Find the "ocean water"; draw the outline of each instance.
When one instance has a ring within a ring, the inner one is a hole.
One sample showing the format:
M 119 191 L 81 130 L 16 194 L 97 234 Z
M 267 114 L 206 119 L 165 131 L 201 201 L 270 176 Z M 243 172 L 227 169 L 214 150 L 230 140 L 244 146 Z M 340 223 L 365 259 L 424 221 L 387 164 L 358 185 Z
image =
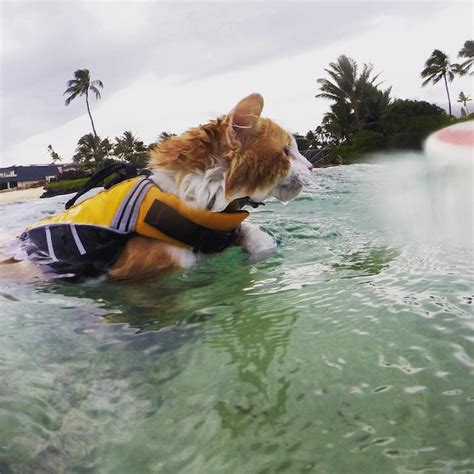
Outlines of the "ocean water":
M 280 246 L 266 260 L 251 259 L 235 247 L 192 269 L 151 279 L 131 282 L 90 281 L 79 284 L 56 281 L 42 282 L 0 277 L 0 473 L 301 473 L 427 473 L 474 472 L 474 403 L 473 226 L 472 166 L 452 167 L 436 164 L 421 155 L 405 155 L 365 164 L 316 170 L 307 189 L 288 207 L 274 201 L 252 213 L 252 219 L 276 237 Z M 4 234 L 61 209 L 67 197 L 0 206 L 0 228 Z

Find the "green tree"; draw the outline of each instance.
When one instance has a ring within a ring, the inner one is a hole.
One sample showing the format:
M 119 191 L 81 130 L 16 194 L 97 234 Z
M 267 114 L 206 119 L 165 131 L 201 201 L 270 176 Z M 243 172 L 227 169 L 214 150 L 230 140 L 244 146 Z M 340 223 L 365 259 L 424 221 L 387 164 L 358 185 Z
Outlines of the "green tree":
M 162 131 L 159 135 L 157 141 L 157 143 L 165 141 L 172 137 L 177 136 L 175 133 L 168 132 L 166 131 Z
M 447 81 L 452 82 L 454 78 L 455 72 L 447 55 L 443 52 L 437 49 L 435 49 L 425 63 L 425 67 L 421 73 L 421 77 L 425 79 L 422 83 L 422 87 L 424 87 L 430 83 L 437 84 L 442 78 L 444 81 L 445 87 L 448 99 L 449 109 L 449 115 L 452 116 L 452 111 L 450 95 Z
M 326 113 L 323 118 L 322 125 L 330 134 L 332 136 L 335 143 L 343 143 L 350 140 L 350 139 L 356 131 L 354 119 L 351 107 L 349 103 L 342 101 L 338 101 L 330 106 L 330 112 Z
M 332 143 L 332 137 L 331 133 L 326 130 L 321 124 L 313 130 L 309 130 L 304 136 L 298 133 L 294 134 L 294 136 L 300 151 L 316 150 L 320 150 L 326 147 Z
M 323 125 L 334 137 L 339 142 L 350 141 L 353 135 L 369 125 L 377 122 L 384 109 L 390 102 L 390 88 L 385 91 L 381 91 L 377 82 L 379 74 L 373 75 L 373 66 L 369 64 L 364 64 L 361 71 L 355 60 L 342 54 L 335 63 L 330 63 L 329 69 L 324 69 L 331 79 L 322 78 L 317 80 L 321 92 L 315 97 L 331 100 L 335 103 L 330 106 L 330 110 L 323 119 Z
M 144 168 L 148 163 L 148 153 L 147 148 L 144 143 L 136 138 L 131 131 L 125 131 L 121 137 L 116 137 L 114 148 L 114 155 L 133 164 L 139 168 Z
M 52 159 L 52 163 L 55 164 L 57 163 L 55 162 L 60 162 L 62 161 L 62 157 L 54 150 L 51 144 L 49 144 L 48 147 L 48 152 L 50 155 Z
M 459 51 L 458 56 L 462 58 L 468 58 L 464 62 L 458 65 L 457 71 L 460 75 L 464 75 L 468 73 L 474 61 L 474 40 L 467 40 L 464 44 L 463 48 Z M 470 75 L 474 75 L 474 72 L 471 72 Z
M 108 138 L 101 140 L 100 137 L 95 137 L 93 134 L 89 133 L 80 138 L 73 157 L 73 162 L 76 163 L 83 164 L 86 170 L 96 171 L 113 160 L 111 156 L 113 150 L 113 146 Z
M 373 70 L 373 66 L 369 64 L 364 64 L 361 73 L 355 60 L 344 55 L 340 55 L 335 63 L 330 63 L 329 68 L 325 70 L 333 81 L 323 78 L 316 80 L 320 86 L 320 93 L 315 97 L 332 100 L 335 102 L 344 102 L 349 104 L 357 129 L 360 118 L 360 107 L 371 87 L 376 87 L 380 84 L 375 84 L 379 74 L 371 77 Z
M 463 104 L 467 115 L 469 115 L 469 111 L 467 106 L 467 102 L 471 101 L 472 99 L 468 96 L 465 95 L 464 92 L 461 91 L 458 98 L 457 102 Z
M 386 141 L 387 147 L 393 149 L 421 149 L 424 140 L 428 135 L 434 131 L 444 127 L 450 123 L 450 118 L 442 108 L 436 105 L 423 101 L 405 100 L 397 99 L 386 109 L 381 118 L 382 128 Z
M 306 133 L 305 138 L 308 144 L 308 149 L 318 149 L 323 147 L 327 145 L 327 141 L 329 138 L 329 134 L 322 126 L 318 126 L 315 130 L 310 130 Z
M 300 151 L 304 150 L 308 150 L 310 147 L 310 141 L 304 136 L 298 133 L 296 133 L 292 135 L 295 139 L 297 144 L 297 146 Z
M 391 104 L 392 100 L 390 96 L 391 92 L 391 87 L 385 90 L 380 90 L 374 86 L 370 86 L 367 90 L 365 99 L 361 104 L 361 115 L 363 119 L 363 124 L 362 129 L 380 132 L 382 131 L 381 119 L 384 113 Z
M 368 154 L 375 152 L 384 148 L 385 142 L 384 136 L 381 133 L 369 130 L 360 130 L 354 136 L 351 145 L 340 145 L 333 147 L 330 151 L 330 155 L 333 162 L 342 164 L 343 163 L 350 164 L 358 161 Z
M 334 137 L 327 129 L 324 125 L 319 125 L 313 130 L 315 131 L 310 133 L 312 133 L 314 138 L 313 143 L 313 148 L 325 148 L 333 144 L 334 144 Z
M 74 71 L 75 78 L 67 82 L 67 88 L 63 95 L 70 94 L 65 101 L 65 105 L 68 105 L 77 97 L 85 95 L 87 109 L 91 123 L 94 136 L 97 140 L 98 137 L 90 110 L 89 99 L 89 92 L 94 93 L 97 101 L 102 97 L 98 88 L 103 88 L 103 83 L 99 80 L 95 80 L 91 81 L 88 68 Z

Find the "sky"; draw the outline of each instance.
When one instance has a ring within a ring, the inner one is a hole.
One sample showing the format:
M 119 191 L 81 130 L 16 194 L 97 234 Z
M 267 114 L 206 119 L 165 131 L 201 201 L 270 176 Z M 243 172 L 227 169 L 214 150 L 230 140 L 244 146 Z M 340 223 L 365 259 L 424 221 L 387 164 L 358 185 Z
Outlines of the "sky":
M 50 143 L 66 162 L 71 162 L 79 137 L 92 131 L 83 96 L 64 106 L 66 84 L 77 69 L 90 69 L 91 79 L 100 79 L 104 84 L 101 101 L 91 100 L 91 108 L 98 135 L 113 139 L 129 129 L 146 143 L 154 142 L 162 130 L 178 133 L 230 111 L 239 100 L 252 92 L 260 92 L 265 98 L 264 116 L 272 118 L 290 131 L 303 133 L 318 126 L 330 103 L 316 98 L 318 78 L 326 77 L 325 69 L 343 53 L 362 63 L 372 63 L 384 82 L 382 88 L 392 86 L 392 97 L 425 100 L 447 108 L 446 94 L 442 82 L 422 88 L 420 76 L 424 63 L 434 49 L 441 49 L 456 63 L 458 52 L 473 33 L 473 4 L 469 1 L 375 1 L 250 2 L 72 1 L 0 1 L 1 32 L 0 41 L 0 166 L 51 162 L 47 149 Z M 458 92 L 473 96 L 473 77 L 456 78 L 450 86 L 454 113 L 459 113 Z

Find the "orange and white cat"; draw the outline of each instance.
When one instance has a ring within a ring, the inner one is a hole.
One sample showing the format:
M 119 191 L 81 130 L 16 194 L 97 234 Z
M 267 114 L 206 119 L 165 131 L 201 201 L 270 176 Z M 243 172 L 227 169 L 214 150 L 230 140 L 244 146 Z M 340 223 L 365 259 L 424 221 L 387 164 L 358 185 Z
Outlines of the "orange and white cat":
M 190 207 L 221 212 L 238 199 L 247 196 L 252 201 L 259 204 L 271 196 L 285 202 L 294 199 L 308 182 L 312 168 L 311 163 L 299 153 L 294 137 L 271 120 L 261 117 L 264 101 L 260 94 L 254 93 L 241 100 L 230 113 L 186 132 L 180 136 L 172 137 L 156 145 L 151 152 L 150 168 L 152 172 L 151 178 L 162 191 L 176 195 Z M 191 250 L 137 235 L 130 239 L 118 259 L 109 270 L 109 276 L 117 278 L 125 278 L 150 273 L 169 268 L 184 268 L 194 265 L 202 257 Z M 238 242 L 248 253 L 257 254 L 274 248 L 276 244 L 273 238 L 255 225 L 243 222 Z

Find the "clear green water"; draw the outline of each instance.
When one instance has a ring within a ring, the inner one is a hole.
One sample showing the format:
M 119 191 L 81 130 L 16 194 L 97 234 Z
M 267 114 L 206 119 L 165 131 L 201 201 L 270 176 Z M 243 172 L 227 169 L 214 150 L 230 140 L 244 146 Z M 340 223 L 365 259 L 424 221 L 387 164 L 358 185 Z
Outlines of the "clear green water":
M 360 165 L 315 171 L 312 185 L 288 208 L 272 202 L 252 217 L 280 240 L 279 249 L 264 261 L 251 261 L 238 249 L 232 249 L 191 270 L 152 280 L 129 283 L 94 281 L 79 285 L 57 282 L 21 285 L 2 280 L 0 290 L 0 472 L 37 473 L 178 473 L 301 473 L 474 472 L 474 361 L 472 211 L 471 174 L 434 171 L 418 158 L 394 166 Z M 62 197 L 0 207 L 0 225 L 3 230 L 25 224 L 62 207 Z

